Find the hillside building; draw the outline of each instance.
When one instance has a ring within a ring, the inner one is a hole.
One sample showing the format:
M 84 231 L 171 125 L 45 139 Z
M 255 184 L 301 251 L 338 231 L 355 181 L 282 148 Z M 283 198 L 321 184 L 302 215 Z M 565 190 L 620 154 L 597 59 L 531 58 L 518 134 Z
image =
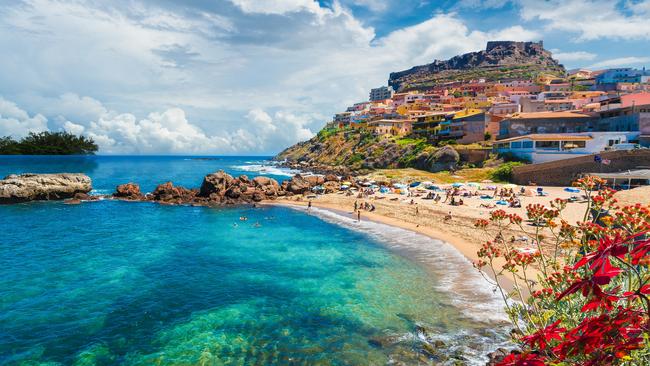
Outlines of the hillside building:
M 369 100 L 372 101 L 379 101 L 383 100 L 390 99 L 392 98 L 394 94 L 394 89 L 390 86 L 381 86 L 383 87 L 375 88 L 371 89 L 370 93 L 369 94 Z

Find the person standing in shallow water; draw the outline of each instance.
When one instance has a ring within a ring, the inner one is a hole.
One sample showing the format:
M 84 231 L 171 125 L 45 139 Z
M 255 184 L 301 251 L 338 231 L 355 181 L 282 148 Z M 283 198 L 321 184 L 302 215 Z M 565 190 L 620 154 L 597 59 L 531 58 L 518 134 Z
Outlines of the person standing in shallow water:
M 310 210 L 312 206 L 312 202 L 310 199 L 308 202 L 308 208 L 307 206 L 308 210 Z
M 357 221 L 360 222 L 361 214 L 361 210 L 358 210 L 357 213 Z

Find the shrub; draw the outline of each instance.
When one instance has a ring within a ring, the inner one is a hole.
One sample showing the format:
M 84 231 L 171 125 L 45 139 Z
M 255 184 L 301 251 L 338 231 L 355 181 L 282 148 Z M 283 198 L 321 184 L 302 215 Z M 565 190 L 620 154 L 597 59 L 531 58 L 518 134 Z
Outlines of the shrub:
M 494 284 L 504 300 L 507 312 L 514 326 L 513 339 L 519 347 L 498 364 L 503 366 L 586 365 L 650 365 L 650 359 L 650 238 L 650 207 L 641 205 L 617 207 L 612 191 L 604 186 L 605 182 L 599 178 L 587 177 L 575 183 L 585 192 L 587 207 L 582 221 L 573 226 L 561 217 L 567 205 L 567 200 L 555 199 L 548 207 L 538 204 L 527 206 L 527 218 L 535 224 L 531 230 L 520 216 L 500 210 L 491 211 L 489 220 L 479 219 L 475 225 L 490 234 L 495 233 L 493 241 L 486 242 L 478 253 L 479 259 L 474 266 L 491 272 Z M 505 239 L 505 231 L 515 227 L 531 238 L 536 251 L 524 253 L 515 248 L 512 241 Z M 514 282 L 514 290 L 508 294 L 502 285 L 503 272 L 510 273 Z M 526 271 L 532 267 L 538 269 L 537 279 L 529 278 Z M 526 299 L 525 292 L 532 294 Z
M 523 163 L 519 162 L 508 162 L 502 164 L 493 171 L 491 173 L 491 179 L 497 181 L 502 181 L 506 182 L 512 180 L 512 173 L 514 167 L 524 165 Z
M 29 135 L 19 141 L 15 141 L 9 137 L 0 138 L 0 154 L 9 155 L 83 155 L 94 154 L 99 148 L 92 139 L 84 136 L 78 136 L 65 132 L 52 132 L 46 131 L 38 133 L 30 132 Z

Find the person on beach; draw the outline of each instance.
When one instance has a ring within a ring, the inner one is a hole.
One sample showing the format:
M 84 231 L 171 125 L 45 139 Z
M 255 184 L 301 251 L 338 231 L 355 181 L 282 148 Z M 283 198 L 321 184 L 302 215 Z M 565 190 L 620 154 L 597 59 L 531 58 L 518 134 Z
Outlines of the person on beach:
M 357 213 L 357 221 L 360 222 L 361 216 L 361 210 L 358 210 Z
M 308 205 L 307 209 L 310 210 L 312 206 L 312 201 L 310 200 L 308 201 Z
M 415 210 L 415 215 L 418 216 L 419 216 L 419 209 L 416 203 Z
M 444 221 L 450 221 L 452 218 L 452 213 L 450 210 L 447 215 L 444 217 Z
M 354 206 L 354 211 L 357 211 L 358 207 L 358 203 L 355 199 Z

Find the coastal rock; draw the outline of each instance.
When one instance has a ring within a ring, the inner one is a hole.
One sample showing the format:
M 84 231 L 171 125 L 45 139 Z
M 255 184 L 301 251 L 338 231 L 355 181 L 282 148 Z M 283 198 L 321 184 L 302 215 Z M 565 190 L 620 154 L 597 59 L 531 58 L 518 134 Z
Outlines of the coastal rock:
M 317 175 L 313 175 L 305 177 L 304 178 L 308 183 L 311 189 L 312 188 L 316 186 L 321 185 L 324 183 L 325 183 L 325 179 L 323 176 Z
M 338 182 L 339 180 L 339 179 L 336 175 L 332 174 L 326 174 L 324 178 L 325 182 Z
M 276 180 L 267 177 L 261 176 L 257 176 L 259 177 L 254 178 L 252 182 L 253 186 L 265 196 L 268 197 L 274 197 L 279 195 L 280 190 L 280 186 Z
M 309 191 L 311 188 L 309 181 L 308 181 L 300 175 L 296 175 L 288 181 L 285 190 L 290 193 L 295 194 L 303 194 Z
M 0 203 L 6 204 L 32 201 L 37 200 L 59 200 L 73 197 L 78 193 L 89 193 L 92 189 L 91 179 L 87 176 L 83 174 L 62 173 L 62 174 L 29 174 L 9 175 L 0 181 Z
M 117 185 L 115 194 L 113 192 L 113 197 L 125 199 L 130 200 L 139 200 L 144 198 L 143 194 L 141 193 L 139 185 L 134 183 L 125 183 L 127 184 Z
M 341 186 L 339 182 L 333 181 L 328 181 L 323 184 L 323 186 L 325 189 L 325 193 L 335 193 L 339 191 Z
M 234 178 L 228 174 L 223 171 L 218 171 L 218 172 L 206 175 L 201 185 L 199 192 L 199 196 L 204 197 L 211 197 L 211 195 L 215 194 L 218 196 L 223 196 L 228 188 L 233 184 Z
M 152 193 L 152 200 L 160 202 L 174 204 L 183 204 L 192 203 L 197 195 L 197 191 L 178 186 L 175 187 L 172 182 L 167 182 L 157 186 L 155 190 Z

